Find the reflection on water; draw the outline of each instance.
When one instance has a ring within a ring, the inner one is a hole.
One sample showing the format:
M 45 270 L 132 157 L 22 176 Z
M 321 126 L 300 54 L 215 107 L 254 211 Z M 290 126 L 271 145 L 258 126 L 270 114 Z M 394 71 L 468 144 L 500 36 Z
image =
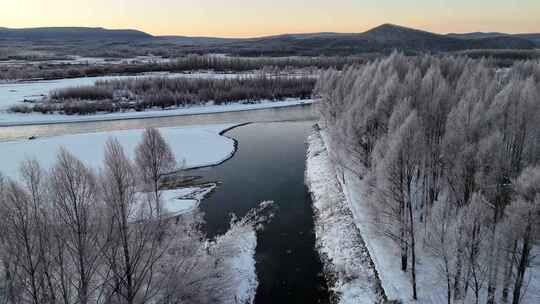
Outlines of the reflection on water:
M 204 180 L 222 182 L 216 191 L 202 203 L 201 207 L 206 221 L 205 231 L 210 237 L 225 232 L 229 226 L 230 212 L 242 217 L 250 209 L 255 207 L 262 201 L 273 200 L 279 207 L 276 217 L 259 235 L 256 257 L 258 277 L 260 284 L 257 292 L 256 303 L 327 303 L 329 298 L 326 284 L 322 275 L 322 265 L 314 248 L 315 244 L 311 200 L 304 183 L 306 140 L 314 121 L 291 121 L 275 123 L 257 123 L 234 129 L 225 135 L 238 140 L 238 149 L 234 157 L 220 166 L 189 171 L 192 175 L 202 176 Z
M 36 136 L 40 137 L 82 133 L 86 133 L 116 130 L 139 129 L 150 127 L 168 127 L 189 125 L 234 123 L 283 121 L 292 120 L 313 119 L 314 115 L 311 104 L 290 107 L 271 109 L 266 109 L 232 112 L 168 117 L 137 119 L 133 119 L 113 121 L 74 123 L 7 127 L 0 127 L 0 140 L 6 140 L 23 139 L 32 136 Z

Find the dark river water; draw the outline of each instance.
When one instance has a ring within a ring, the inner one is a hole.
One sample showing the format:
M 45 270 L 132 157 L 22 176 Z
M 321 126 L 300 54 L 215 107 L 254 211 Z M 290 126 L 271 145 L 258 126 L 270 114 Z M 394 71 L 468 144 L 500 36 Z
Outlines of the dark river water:
M 201 124 L 226 123 L 252 123 L 229 131 L 225 135 L 238 141 L 238 149 L 232 158 L 218 166 L 192 170 L 189 175 L 197 175 L 208 181 L 218 181 L 221 185 L 200 205 L 206 219 L 205 232 L 211 237 L 226 231 L 229 225 L 231 212 L 240 217 L 263 201 L 272 200 L 279 206 L 276 216 L 258 235 L 258 243 L 256 251 L 256 266 L 259 283 L 256 299 L 256 304 L 269 303 L 275 304 L 290 303 L 328 303 L 329 295 L 325 281 L 322 275 L 322 266 L 315 248 L 311 200 L 304 183 L 306 139 L 312 128 L 314 115 L 310 105 L 285 108 L 173 117 L 100 122 L 12 127 L 0 128 L 0 140 L 10 140 L 32 136 L 50 136 L 104 131 Z
M 190 171 L 190 175 L 198 175 L 209 181 L 222 181 L 221 186 L 208 198 L 202 203 L 201 208 L 205 215 L 206 231 L 209 236 L 224 233 L 229 225 L 231 212 L 240 217 L 263 201 L 272 200 L 278 205 L 278 211 L 275 218 L 258 235 L 258 244 L 256 252 L 256 266 L 259 282 L 255 303 L 328 303 L 328 289 L 322 274 L 322 265 L 315 248 L 311 200 L 304 183 L 306 139 L 312 129 L 313 121 L 290 121 L 273 123 L 256 123 L 234 129 L 225 134 L 238 141 L 238 149 L 233 158 L 218 166 Z

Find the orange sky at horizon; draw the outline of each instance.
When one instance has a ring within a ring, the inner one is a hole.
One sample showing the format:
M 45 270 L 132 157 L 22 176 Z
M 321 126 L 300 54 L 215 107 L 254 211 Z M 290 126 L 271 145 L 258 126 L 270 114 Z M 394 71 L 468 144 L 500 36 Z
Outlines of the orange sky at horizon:
M 138 0 L 4 0 L 0 21 L 0 27 L 84 26 L 95 27 L 137 29 L 156 35 L 216 36 L 221 37 L 252 37 L 288 33 L 325 32 L 362 32 L 383 23 L 392 23 L 439 33 L 457 32 L 490 31 L 513 33 L 540 32 L 540 0 L 452 0 L 415 0 L 401 1 L 379 0 L 275 0 L 271 1 L 251 0 L 157 0 L 151 1 Z

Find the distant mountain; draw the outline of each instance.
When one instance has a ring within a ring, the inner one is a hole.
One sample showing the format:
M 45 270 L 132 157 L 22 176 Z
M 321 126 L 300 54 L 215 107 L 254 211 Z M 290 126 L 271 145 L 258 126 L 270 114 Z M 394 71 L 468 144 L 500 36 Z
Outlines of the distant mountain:
M 366 40 L 368 45 L 371 45 L 371 49 L 385 49 L 383 50 L 394 49 L 420 51 L 428 50 L 431 51 L 446 51 L 467 48 L 467 45 L 461 40 L 425 31 L 405 27 L 391 24 L 384 24 L 357 35 L 362 39 Z
M 72 27 L 44 27 L 40 28 L 28 28 L 20 29 L 0 28 L 0 39 L 8 39 L 27 40 L 31 41 L 42 40 L 76 41 L 83 40 L 126 40 L 124 41 L 132 40 L 153 38 L 153 36 L 138 30 L 115 30 L 100 28 Z
M 414 53 L 421 52 L 440 52 L 476 49 L 531 49 L 540 47 L 540 34 L 509 34 L 493 32 L 486 33 L 480 32 L 457 34 L 439 34 L 391 24 L 384 24 L 361 33 L 340 33 L 328 32 L 297 34 L 286 34 L 253 38 L 229 38 L 173 36 L 155 36 L 136 30 L 112 30 L 101 28 L 91 28 L 69 27 L 14 29 L 0 28 L 0 41 L 9 45 L 12 39 L 33 42 L 48 41 L 77 41 L 80 46 L 77 50 L 90 49 L 94 53 L 100 53 L 119 55 L 130 49 L 132 53 L 152 53 L 176 55 L 190 53 L 224 53 L 249 56 L 277 56 L 300 55 L 308 56 L 329 55 L 348 55 L 387 52 L 397 50 Z M 95 44 L 97 40 L 105 42 L 102 44 Z
M 155 38 L 164 43 L 171 43 L 182 46 L 209 46 L 241 41 L 244 39 L 229 38 L 207 37 L 200 37 L 178 36 L 160 36 Z
M 540 33 L 530 33 L 526 34 L 515 34 L 511 36 L 521 38 L 523 39 L 526 39 L 535 43 L 536 45 L 536 47 L 540 48 Z
M 443 35 L 391 24 L 384 24 L 362 33 L 324 33 L 302 34 L 289 34 L 252 39 L 238 44 L 238 51 L 255 52 L 264 50 L 308 54 L 348 54 L 372 52 L 388 52 L 396 49 L 404 51 L 419 52 L 429 51 L 433 52 L 442 51 L 452 51 L 472 49 L 530 49 L 535 47 L 535 43 L 523 38 L 510 36 L 484 35 L 478 35 L 478 37 L 458 37 L 450 35 Z
M 536 47 L 540 47 L 540 33 L 532 33 L 516 34 L 512 34 L 496 32 L 475 32 L 471 33 L 463 33 L 459 34 L 457 33 L 453 33 L 447 34 L 447 36 L 456 38 L 467 39 L 495 39 L 495 38 L 499 39 L 518 38 L 526 40 L 534 43 Z
M 490 38 L 504 36 L 509 36 L 508 34 L 496 32 L 473 32 L 469 33 L 451 33 L 447 34 L 447 36 L 456 38 L 467 39 L 477 39 Z

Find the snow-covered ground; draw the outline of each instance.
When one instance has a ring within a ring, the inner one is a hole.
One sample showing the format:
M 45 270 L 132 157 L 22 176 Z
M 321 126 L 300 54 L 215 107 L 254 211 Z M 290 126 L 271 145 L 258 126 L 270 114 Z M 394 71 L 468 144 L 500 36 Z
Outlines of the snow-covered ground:
M 257 235 L 254 227 L 250 225 L 234 225 L 223 235 L 218 237 L 211 251 L 216 256 L 223 258 L 218 261 L 217 268 L 224 268 L 225 278 L 227 281 L 225 288 L 230 290 L 221 302 L 231 304 L 241 303 L 252 304 L 254 301 L 258 284 L 255 265 L 255 253 L 257 242 Z
M 353 174 L 346 170 L 343 174 L 345 181 L 342 186 L 348 202 L 355 219 L 355 223 L 361 231 L 368 249 L 372 256 L 381 280 L 382 285 L 389 299 L 399 299 L 405 302 L 411 301 L 412 295 L 411 279 L 409 275 L 401 270 L 398 248 L 392 241 L 381 235 L 377 229 L 377 225 L 373 221 L 374 216 L 369 211 L 370 209 L 363 195 L 364 191 L 358 191 L 358 189 L 365 189 L 363 183 Z M 424 292 L 424 288 L 428 288 L 427 285 L 420 288 L 420 303 L 446 303 L 446 294 L 444 290 L 433 294 L 434 298 Z M 429 290 L 437 286 L 439 279 L 437 279 L 430 284 Z M 418 273 L 424 273 L 418 264 Z
M 201 201 L 218 186 L 213 182 L 212 184 L 189 187 L 177 189 L 161 191 L 162 204 L 163 212 L 167 218 L 195 211 L 198 207 Z
M 306 167 L 306 183 L 311 193 L 313 200 L 317 248 L 322 258 L 331 290 L 336 294 L 339 303 L 345 304 L 350 303 L 381 303 L 384 299 L 384 294 L 370 257 L 355 223 L 337 179 L 327 151 L 319 132 L 317 131 L 307 139 L 309 144 Z
M 48 169 L 54 164 L 58 150 L 63 146 L 89 166 L 97 169 L 102 163 L 105 143 L 110 138 L 114 137 L 122 144 L 128 156 L 133 158 L 135 148 L 140 140 L 143 130 L 128 130 L 126 131 L 118 131 L 80 134 L 41 138 L 33 140 L 25 140 L 0 142 L 0 170 L 7 176 L 17 176 L 20 162 L 27 158 L 33 158 L 38 159 L 44 168 Z M 169 142 L 178 162 L 182 162 L 186 168 L 190 168 L 217 164 L 231 157 L 235 149 L 233 140 L 220 135 L 222 131 L 231 128 L 235 124 L 224 124 L 220 125 L 210 125 L 161 128 L 160 130 L 165 139 Z
M 70 116 L 58 114 L 44 115 L 46 114 L 19 114 L 3 112 L 0 109 L 0 127 L 10 126 L 58 123 L 65 123 L 88 122 L 149 118 L 166 117 L 190 115 L 215 113 L 243 111 L 259 109 L 278 108 L 307 104 L 311 104 L 315 100 L 305 100 L 292 99 L 281 101 L 267 101 L 263 100 L 256 103 L 237 103 L 221 105 L 214 105 L 198 106 L 165 110 L 152 110 L 141 112 L 134 112 L 136 111 L 117 113 L 101 114 L 82 116 L 76 115 Z

